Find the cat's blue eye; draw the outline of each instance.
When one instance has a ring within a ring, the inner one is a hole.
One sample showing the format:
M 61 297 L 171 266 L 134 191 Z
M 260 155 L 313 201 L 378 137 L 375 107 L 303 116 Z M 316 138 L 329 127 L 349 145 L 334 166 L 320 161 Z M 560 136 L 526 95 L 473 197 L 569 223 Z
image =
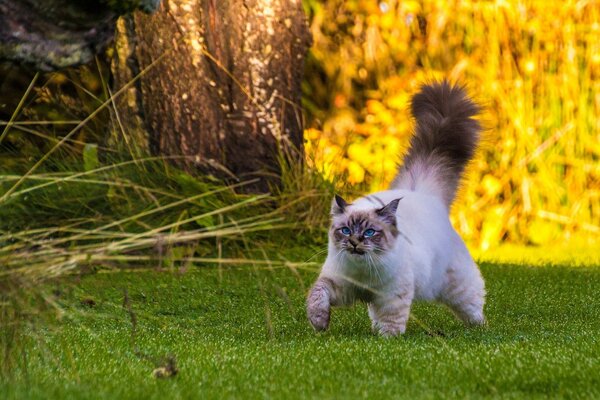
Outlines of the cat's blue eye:
M 351 234 L 351 232 L 350 228 L 346 227 L 345 227 L 341 228 L 341 230 L 342 234 L 347 236 Z
M 374 236 L 376 232 L 375 231 L 374 229 L 368 229 L 364 231 L 363 236 L 368 238 Z

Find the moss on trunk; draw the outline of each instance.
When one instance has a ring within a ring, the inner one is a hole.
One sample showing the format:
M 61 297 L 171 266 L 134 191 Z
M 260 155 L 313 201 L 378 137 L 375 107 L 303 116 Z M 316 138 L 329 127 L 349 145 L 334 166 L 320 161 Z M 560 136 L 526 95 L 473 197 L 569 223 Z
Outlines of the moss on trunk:
M 123 1 L 111 0 L 82 1 L 74 0 L 0 0 L 0 59 L 30 66 L 38 70 L 47 71 L 60 69 L 88 62 L 97 54 L 103 50 L 113 38 L 115 22 L 119 15 L 139 9 L 148 12 L 154 11 L 158 6 L 160 0 L 127 0 Z

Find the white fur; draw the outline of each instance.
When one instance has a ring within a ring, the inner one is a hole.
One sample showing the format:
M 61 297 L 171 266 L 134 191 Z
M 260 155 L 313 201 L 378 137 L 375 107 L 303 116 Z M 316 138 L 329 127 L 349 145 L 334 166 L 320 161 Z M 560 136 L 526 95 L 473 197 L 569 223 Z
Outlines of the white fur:
M 346 236 L 339 230 L 330 231 L 329 252 L 319 278 L 308 296 L 307 309 L 309 320 L 317 330 L 328 329 L 331 305 L 348 305 L 359 299 L 368 302 L 369 312 L 375 330 L 386 337 L 404 333 L 413 299 L 433 300 L 445 303 L 467 324 L 484 324 L 483 308 L 485 299 L 484 282 L 478 269 L 461 239 L 450 224 L 448 210 L 454 198 L 463 170 L 475 151 L 481 127 L 476 119 L 479 107 L 469 99 L 464 89 L 445 80 L 423 86 L 413 98 L 411 104 L 412 113 L 416 120 L 415 134 L 403 164 L 390 190 L 377 193 L 361 198 L 349 205 L 342 199 L 336 196 L 332 209 L 334 217 L 332 229 L 350 228 L 338 226 L 343 220 L 354 226 Z M 372 240 L 364 236 L 365 224 L 387 224 L 375 234 L 383 235 Z M 395 208 L 397 234 L 393 227 L 393 212 Z M 391 201 L 402 198 L 399 203 Z
M 477 266 L 471 257 L 464 243 L 450 223 L 447 209 L 438 196 L 408 190 L 396 189 L 371 194 L 371 199 L 375 196 L 387 204 L 395 199 L 402 198 L 396 211 L 397 227 L 400 232 L 396 239 L 392 250 L 387 251 L 376 260 L 370 260 L 337 250 L 333 241 L 329 241 L 329 252 L 316 285 L 308 298 L 308 313 L 310 321 L 317 330 L 327 329 L 329 321 L 329 306 L 348 305 L 364 296 L 365 291 L 373 294 L 369 301 L 369 314 L 372 320 L 374 330 L 385 336 L 393 336 L 404 332 L 411 304 L 413 299 L 440 301 L 447 305 L 467 324 L 484 324 L 483 308 L 485 293 L 483 280 Z M 357 211 L 373 210 L 382 207 L 366 197 L 355 200 L 344 212 L 348 214 Z

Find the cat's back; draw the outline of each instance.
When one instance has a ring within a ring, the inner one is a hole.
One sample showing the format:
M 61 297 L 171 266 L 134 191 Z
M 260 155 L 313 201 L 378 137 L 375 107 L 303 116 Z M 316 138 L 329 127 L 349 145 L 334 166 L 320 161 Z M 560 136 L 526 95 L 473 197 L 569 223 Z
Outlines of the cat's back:
M 422 193 L 400 189 L 388 190 L 372 193 L 357 199 L 351 205 L 352 209 L 357 210 L 369 210 L 381 208 L 393 200 L 401 198 L 397 210 L 397 215 L 400 220 L 411 221 L 416 222 L 420 221 L 427 222 L 433 219 L 441 222 L 448 220 L 448 212 L 445 206 L 437 197 Z

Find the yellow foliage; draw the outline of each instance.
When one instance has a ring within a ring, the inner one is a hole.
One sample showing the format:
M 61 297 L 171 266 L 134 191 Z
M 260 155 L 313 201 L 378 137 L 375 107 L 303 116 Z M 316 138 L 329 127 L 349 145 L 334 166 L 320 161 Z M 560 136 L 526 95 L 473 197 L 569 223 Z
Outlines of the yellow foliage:
M 350 161 L 347 165 L 348 175 L 348 182 L 351 184 L 359 183 L 363 181 L 365 175 L 365 171 L 362 166 L 358 163 L 354 161 Z
M 484 108 L 481 120 L 486 129 L 480 152 L 472 164 L 452 216 L 455 226 L 470 242 L 486 249 L 503 241 L 541 244 L 586 234 L 594 239 L 600 237 L 600 52 L 600 7 L 598 2 L 501 0 L 484 2 L 468 0 L 438 1 L 304 0 L 310 15 L 314 42 L 306 76 L 306 98 L 315 106 L 308 108 L 311 129 L 307 130 L 307 154 L 314 164 L 330 176 L 346 176 L 348 184 L 361 184 L 363 189 L 374 190 L 385 188 L 394 177 L 395 164 L 407 147 L 413 123 L 409 111 L 409 98 L 423 82 L 444 77 L 466 84 L 471 94 Z

